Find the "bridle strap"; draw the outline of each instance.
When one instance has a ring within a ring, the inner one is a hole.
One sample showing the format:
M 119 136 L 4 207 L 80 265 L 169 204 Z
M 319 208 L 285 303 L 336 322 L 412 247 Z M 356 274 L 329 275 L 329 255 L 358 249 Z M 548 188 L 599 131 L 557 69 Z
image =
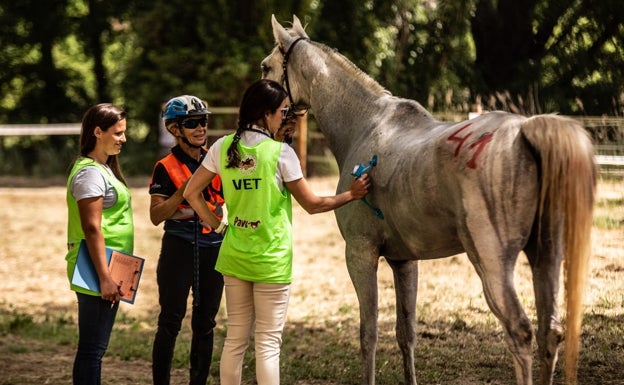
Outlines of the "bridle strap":
M 279 47 L 280 51 L 283 55 L 284 59 L 282 65 L 283 72 L 284 76 L 284 81 L 288 95 L 289 100 L 292 107 L 296 115 L 303 115 L 307 112 L 308 108 L 302 108 L 298 109 L 292 97 L 287 71 L 287 67 L 289 58 L 291 53 L 295 46 L 298 42 L 304 40 L 308 40 L 308 38 L 303 37 L 299 37 L 291 44 L 285 53 L 281 46 Z M 304 110 L 304 112 L 298 114 L 297 111 L 302 111 L 300 110 Z

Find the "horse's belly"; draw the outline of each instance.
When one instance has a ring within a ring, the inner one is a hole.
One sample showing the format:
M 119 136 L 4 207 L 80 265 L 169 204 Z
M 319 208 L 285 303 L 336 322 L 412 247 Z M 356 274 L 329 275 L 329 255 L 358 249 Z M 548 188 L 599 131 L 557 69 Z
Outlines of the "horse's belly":
M 430 244 L 426 245 L 426 247 L 420 247 L 408 245 L 398 242 L 389 241 L 381 250 L 380 254 L 385 257 L 392 260 L 422 260 L 443 258 L 452 256 L 464 252 L 464 248 L 458 241 L 453 244 L 439 245 L 437 248 Z
M 433 259 L 447 257 L 460 253 L 464 251 L 461 241 L 457 235 L 457 228 L 448 220 L 448 216 L 438 215 L 431 216 L 427 215 L 422 212 L 413 211 L 411 212 L 417 215 L 408 217 L 390 214 L 393 227 L 396 229 L 387 237 L 384 249 L 388 255 L 394 259 Z

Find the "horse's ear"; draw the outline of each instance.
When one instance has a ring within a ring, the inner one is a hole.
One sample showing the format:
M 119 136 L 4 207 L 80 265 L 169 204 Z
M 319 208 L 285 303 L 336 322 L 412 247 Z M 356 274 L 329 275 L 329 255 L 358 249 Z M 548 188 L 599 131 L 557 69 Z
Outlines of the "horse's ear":
M 304 28 L 300 21 L 300 19 L 295 15 L 293 15 L 293 28 L 301 38 L 302 37 L 309 39 L 309 37 L 306 33 Z
M 273 14 L 271 19 L 273 31 L 274 38 L 276 43 L 282 47 L 285 48 L 289 46 L 293 39 L 287 31 L 276 19 Z

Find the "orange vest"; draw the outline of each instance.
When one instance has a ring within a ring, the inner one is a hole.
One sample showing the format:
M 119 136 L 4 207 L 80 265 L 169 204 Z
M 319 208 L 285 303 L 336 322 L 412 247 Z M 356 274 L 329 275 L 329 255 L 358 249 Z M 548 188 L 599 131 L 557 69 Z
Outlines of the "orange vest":
M 179 189 L 192 175 L 191 171 L 187 166 L 171 153 L 157 162 L 164 166 L 168 174 L 175 186 Z M 207 192 L 210 198 L 205 201 L 207 206 L 220 220 L 223 216 L 216 213 L 216 206 L 222 207 L 225 203 L 222 194 L 221 178 L 217 174 L 212 180 L 206 191 L 204 193 L 204 199 Z M 178 205 L 179 210 L 190 208 L 191 206 L 184 202 Z M 202 233 L 209 233 L 213 230 L 202 226 Z

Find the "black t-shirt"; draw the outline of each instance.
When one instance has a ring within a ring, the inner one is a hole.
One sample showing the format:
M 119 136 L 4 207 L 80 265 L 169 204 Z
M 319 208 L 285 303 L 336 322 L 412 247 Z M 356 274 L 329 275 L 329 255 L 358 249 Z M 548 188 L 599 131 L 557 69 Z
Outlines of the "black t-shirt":
M 164 226 L 164 231 L 182 238 L 192 243 L 195 242 L 196 230 L 198 234 L 199 245 L 203 247 L 214 246 L 219 246 L 222 240 L 222 236 L 214 232 L 206 234 L 201 233 L 202 225 L 198 223 L 196 227 L 196 218 L 192 217 L 187 219 L 166 219 Z M 157 163 L 154 168 L 151 182 L 149 188 L 149 195 L 155 194 L 170 197 L 177 191 L 176 187 L 163 164 Z M 174 156 L 188 167 L 192 174 L 201 166 L 201 162 L 206 154 L 205 150 L 201 148 L 201 156 L 199 161 L 191 157 L 182 150 L 179 146 L 174 146 L 171 151 Z M 206 191 L 204 197 L 210 196 Z M 185 199 L 182 203 L 188 205 Z

